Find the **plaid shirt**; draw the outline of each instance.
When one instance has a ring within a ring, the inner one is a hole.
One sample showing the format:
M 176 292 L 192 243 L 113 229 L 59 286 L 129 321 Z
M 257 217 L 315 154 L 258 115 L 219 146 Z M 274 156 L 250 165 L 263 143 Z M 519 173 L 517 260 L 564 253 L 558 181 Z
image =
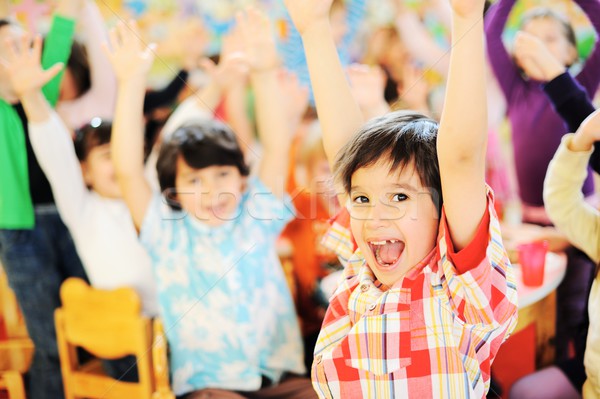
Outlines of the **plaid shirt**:
M 499 225 L 493 206 L 493 195 L 489 189 L 487 211 L 472 242 L 459 253 L 455 253 L 449 235 L 444 213 L 441 218 L 437 245 L 431 253 L 388 290 L 377 280 L 359 249 L 355 249 L 349 226 L 349 215 L 345 209 L 335 221 L 325 239 L 325 244 L 337 252 L 345 267 L 343 279 L 332 298 L 316 345 L 312 373 L 313 386 L 321 398 L 339 398 L 484 398 L 489 388 L 491 364 L 501 344 L 515 327 L 517 318 L 517 295 L 514 274 L 502 243 Z

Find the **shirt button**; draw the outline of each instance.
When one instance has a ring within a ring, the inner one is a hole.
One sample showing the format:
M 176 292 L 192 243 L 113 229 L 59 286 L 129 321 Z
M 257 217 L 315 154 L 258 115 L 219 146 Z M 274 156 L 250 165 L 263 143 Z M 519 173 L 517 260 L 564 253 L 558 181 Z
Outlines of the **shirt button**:
M 368 291 L 370 287 L 369 285 L 365 283 L 360 286 L 361 291 L 364 292 Z
M 320 364 L 322 360 L 322 356 L 323 355 L 319 354 L 315 356 L 315 361 L 316 359 L 317 364 Z
M 376 307 L 377 306 L 376 303 L 373 303 L 369 305 L 368 309 L 369 311 L 373 311 Z

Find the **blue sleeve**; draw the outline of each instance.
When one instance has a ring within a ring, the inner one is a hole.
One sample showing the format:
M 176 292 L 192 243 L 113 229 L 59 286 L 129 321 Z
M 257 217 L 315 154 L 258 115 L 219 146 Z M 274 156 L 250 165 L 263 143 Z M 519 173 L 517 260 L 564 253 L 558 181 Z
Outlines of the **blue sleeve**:
M 287 193 L 284 198 L 278 198 L 256 177 L 249 178 L 249 188 L 244 196 L 242 210 L 244 214 L 242 221 L 245 225 L 259 229 L 261 233 L 274 239 L 280 235 L 287 223 L 293 219 L 295 215 L 295 209 Z

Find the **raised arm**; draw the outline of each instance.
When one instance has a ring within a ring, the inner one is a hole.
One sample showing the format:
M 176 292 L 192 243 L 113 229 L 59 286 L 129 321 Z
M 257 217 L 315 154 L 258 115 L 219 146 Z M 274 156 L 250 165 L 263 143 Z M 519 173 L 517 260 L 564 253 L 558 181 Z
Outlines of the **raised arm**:
M 353 97 L 341 63 L 338 57 L 329 21 L 329 10 L 333 0 L 284 0 L 285 4 L 297 30 L 301 35 L 306 56 L 319 119 L 323 130 L 323 138 L 325 151 L 330 164 L 333 167 L 337 153 L 363 124 L 364 119 L 357 102 Z
M 485 30 L 487 42 L 487 54 L 490 64 L 505 98 L 509 101 L 513 90 L 517 85 L 524 84 L 516 65 L 505 47 L 502 39 L 502 35 L 509 15 L 516 1 L 517 0 L 500 0 L 488 10 L 485 19 Z
M 246 55 L 250 68 L 251 83 L 254 90 L 258 132 L 260 141 L 263 148 L 263 154 L 260 163 L 259 176 L 262 181 L 272 192 L 276 197 L 283 197 L 285 193 L 285 182 L 288 163 L 291 138 L 286 116 L 286 109 L 278 79 L 279 67 L 279 58 L 277 54 L 276 44 L 271 27 L 270 22 L 266 16 L 253 8 L 249 8 L 245 13 L 238 16 L 238 22 L 244 35 L 245 49 Z
M 25 36 L 20 46 L 10 46 L 15 50 L 12 54 L 8 71 L 10 80 L 25 110 L 29 124 L 29 135 L 37 159 L 51 184 L 55 200 L 63 221 L 72 230 L 80 219 L 87 191 L 75 152 L 70 132 L 58 116 L 51 108 L 41 91 L 43 84 L 59 72 L 63 65 L 57 64 L 49 70 L 43 71 L 40 65 L 41 38 L 36 38 L 32 50 L 28 51 L 28 37 Z
M 580 190 L 587 175 L 587 163 L 594 144 L 600 140 L 600 111 L 596 111 L 585 120 L 575 135 L 566 135 L 549 166 L 544 185 L 544 203 L 549 216 L 557 228 L 564 233 L 571 242 L 586 253 L 596 264 L 600 259 L 600 212 L 586 202 Z
M 487 111 L 485 87 L 485 66 L 483 24 L 483 0 L 452 0 L 452 45 L 446 95 L 438 135 L 437 146 L 445 212 L 455 250 L 463 249 L 473 238 L 486 209 L 485 168 L 485 157 L 487 138 Z
M 254 127 L 248 112 L 247 99 L 249 80 L 248 72 L 245 68 L 238 73 L 233 73 L 225 89 L 224 97 L 225 97 L 224 103 L 225 115 L 227 122 L 235 133 L 248 162 L 256 161 L 256 154 L 251 151 L 255 143 Z M 229 59 L 243 53 L 244 43 L 243 33 L 237 24 L 228 34 L 223 37 L 221 55 L 222 59 Z
M 593 104 L 589 98 L 586 91 L 568 72 L 564 72 L 547 83 L 544 87 L 544 91 L 552 103 L 556 111 L 567 124 L 569 131 L 573 132 L 577 130 L 579 126 L 595 109 Z M 594 142 L 594 150 L 591 155 L 589 163 L 592 169 L 600 174 L 600 142 Z
M 359 64 L 353 64 L 346 68 L 347 75 L 350 83 L 352 93 L 358 104 L 366 120 L 389 113 L 390 108 L 385 100 L 384 96 L 386 76 L 382 69 L 378 66 L 371 66 Z
M 398 10 L 398 14 L 396 20 L 396 27 L 402 38 L 407 38 L 404 42 L 408 50 L 414 59 L 423 64 L 425 68 L 434 70 L 443 76 L 446 76 L 448 72 L 449 56 L 449 49 L 444 49 L 435 42 L 432 36 L 427 30 L 420 18 L 414 11 L 404 5 L 405 0 L 397 0 Z
M 118 181 L 125 201 L 131 213 L 134 224 L 139 232 L 148 207 L 152 197 L 152 191 L 144 175 L 144 168 L 143 151 L 144 147 L 143 112 L 143 103 L 146 85 L 146 77 L 153 61 L 153 55 L 152 48 L 144 46 L 140 39 L 140 34 L 135 23 L 127 25 L 121 23 L 110 32 L 111 51 L 105 45 L 105 52 L 113 67 L 118 83 L 117 103 L 111 140 L 113 161 Z

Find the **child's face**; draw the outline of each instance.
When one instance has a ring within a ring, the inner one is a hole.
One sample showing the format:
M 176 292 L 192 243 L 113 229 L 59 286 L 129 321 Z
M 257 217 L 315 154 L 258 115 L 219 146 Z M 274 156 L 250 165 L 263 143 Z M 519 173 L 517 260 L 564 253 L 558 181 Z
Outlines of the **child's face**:
M 97 146 L 91 149 L 85 161 L 81 163 L 83 173 L 85 182 L 89 186 L 102 197 L 117 199 L 122 197 L 121 192 L 116 177 L 111 157 L 111 148 L 109 143 Z
M 180 157 L 177 162 L 177 169 L 175 182 L 176 196 L 183 210 L 210 226 L 218 226 L 235 217 L 237 206 L 241 199 L 245 184 L 245 179 L 236 166 L 228 165 L 222 166 L 218 165 L 197 169 L 191 167 Z
M 351 201 L 350 215 L 352 233 L 368 264 L 380 282 L 390 287 L 428 255 L 435 246 L 439 221 L 437 209 L 428 190 L 422 185 L 412 162 L 400 171 L 390 172 L 387 160 L 356 170 L 352 176 L 350 197 Z
M 545 45 L 555 58 L 565 66 L 573 64 L 577 57 L 577 52 L 574 46 L 570 43 L 565 34 L 563 25 L 555 19 L 551 18 L 534 18 L 529 21 L 523 26 L 522 30 L 539 38 Z

